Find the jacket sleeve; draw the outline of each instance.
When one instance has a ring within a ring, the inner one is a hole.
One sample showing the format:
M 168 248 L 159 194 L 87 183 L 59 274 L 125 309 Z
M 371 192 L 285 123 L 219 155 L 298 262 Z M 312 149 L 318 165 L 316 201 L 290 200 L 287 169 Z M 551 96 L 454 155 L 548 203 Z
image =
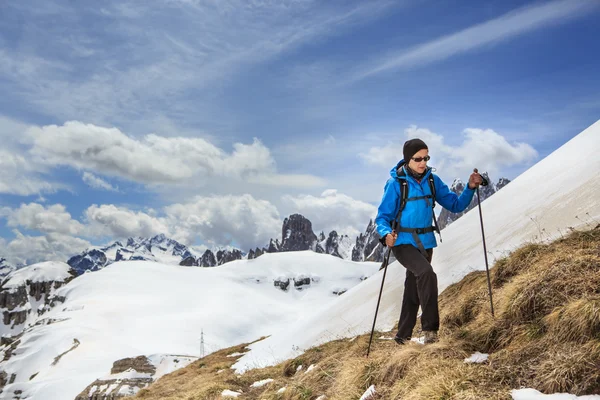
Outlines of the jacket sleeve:
M 448 188 L 448 186 L 436 175 L 434 175 L 434 180 L 436 191 L 436 201 L 451 212 L 456 213 L 464 211 L 470 204 L 474 194 L 475 190 L 468 187 L 468 182 L 460 196 L 458 196 Z
M 399 194 L 399 185 L 396 185 L 394 179 L 389 179 L 386 183 L 381 203 L 378 209 L 378 213 L 375 221 L 379 235 L 382 237 L 391 232 L 392 230 L 391 226 L 392 222 L 396 217 Z

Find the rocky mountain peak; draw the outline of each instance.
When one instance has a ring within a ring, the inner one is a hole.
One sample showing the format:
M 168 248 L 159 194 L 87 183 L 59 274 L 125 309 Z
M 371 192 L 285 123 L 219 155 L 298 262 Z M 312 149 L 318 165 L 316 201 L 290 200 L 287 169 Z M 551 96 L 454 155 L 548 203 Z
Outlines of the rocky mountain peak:
M 352 261 L 376 261 L 378 262 L 383 261 L 383 253 L 384 249 L 379 240 L 380 237 L 377 231 L 375 222 L 371 218 L 364 234 L 361 233 L 356 239 L 355 245 L 352 251 Z
M 317 242 L 317 238 L 312 229 L 312 223 L 306 218 L 300 214 L 294 214 L 284 219 L 282 230 L 282 241 L 280 251 L 297 251 L 313 249 L 314 250 Z

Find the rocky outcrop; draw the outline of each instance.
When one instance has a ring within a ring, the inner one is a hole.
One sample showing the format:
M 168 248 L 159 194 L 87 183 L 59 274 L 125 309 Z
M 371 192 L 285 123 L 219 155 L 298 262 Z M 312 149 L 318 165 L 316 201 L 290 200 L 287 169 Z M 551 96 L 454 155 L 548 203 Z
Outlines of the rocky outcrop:
M 279 288 L 284 291 L 287 291 L 290 284 L 290 279 L 288 278 L 279 278 L 274 280 L 274 286 Z
M 215 256 L 211 250 L 207 249 L 203 254 L 199 261 L 198 260 L 198 265 L 202 267 L 213 267 L 217 265 L 217 261 L 215 257 Z
M 111 371 L 112 379 L 98 379 L 91 384 L 78 395 L 74 400 L 110 400 L 122 398 L 134 395 L 140 390 L 150 385 L 154 381 L 153 376 L 156 372 L 156 367 L 144 356 L 140 356 L 133 358 L 127 358 L 114 362 Z
M 59 281 L 50 280 L 46 281 L 38 279 L 18 278 L 13 275 L 26 275 L 30 269 L 44 268 L 43 263 L 24 268 L 11 273 L 6 277 L 0 286 L 0 310 L 2 313 L 2 321 L 5 326 L 15 327 L 24 324 L 30 316 L 36 317 L 41 315 L 55 305 L 57 302 L 64 301 L 64 298 L 60 298 L 55 295 L 55 291 L 72 280 L 76 274 L 72 269 L 67 273 L 68 266 L 63 263 L 66 279 Z M 33 309 L 34 303 L 38 308 Z
M 282 290 L 287 292 L 293 282 L 293 288 L 299 291 L 309 288 L 311 284 L 319 281 L 319 277 L 312 277 L 301 275 L 292 278 L 284 277 L 280 277 L 274 280 L 274 286 Z
M 242 259 L 243 255 L 241 251 L 237 249 L 234 249 L 230 250 L 221 250 L 217 251 L 217 265 L 222 265 L 228 262 Z
M 361 234 L 357 237 L 355 245 L 352 251 L 352 261 L 367 261 L 382 262 L 384 257 L 384 248 L 379 241 L 380 237 L 377 232 L 376 225 L 373 220 L 370 220 L 364 234 Z
M 269 253 L 275 253 L 280 251 L 281 245 L 278 240 L 279 239 L 271 239 L 268 247 L 267 247 L 265 251 Z
M 101 250 L 93 249 L 72 257 L 66 262 L 68 263 L 78 276 L 87 271 L 96 271 L 106 266 L 108 261 L 106 254 Z
M 134 358 L 127 358 L 114 362 L 111 370 L 111 374 L 117 374 L 132 369 L 140 373 L 145 373 L 153 375 L 156 371 L 156 367 L 149 361 L 147 357 L 143 356 L 139 356 Z
M 352 239 L 347 235 L 339 235 L 335 230 L 330 232 L 328 237 L 320 243 L 324 249 L 324 253 L 332 255 L 343 259 L 347 259 L 351 258 Z
M 280 249 L 281 252 L 293 251 L 314 250 L 316 249 L 317 238 L 312 229 L 312 223 L 302 215 L 298 214 L 294 214 L 284 220 L 282 228 L 282 238 L 283 238 Z
M 98 379 L 91 384 L 78 395 L 74 400 L 112 400 L 132 396 L 158 379 L 167 371 L 173 371 L 186 366 L 198 358 L 193 357 L 166 355 L 157 355 L 153 356 L 140 356 L 133 358 L 127 358 L 114 362 L 109 376 L 103 379 Z
M 508 179 L 506 178 L 500 178 L 497 184 L 496 185 L 495 190 L 496 188 L 496 192 L 501 189 L 509 183 L 512 182 Z
M 198 262 L 196 258 L 192 256 L 188 256 L 188 257 L 181 261 L 179 265 L 182 266 L 186 266 L 190 267 L 194 266 L 198 266 Z

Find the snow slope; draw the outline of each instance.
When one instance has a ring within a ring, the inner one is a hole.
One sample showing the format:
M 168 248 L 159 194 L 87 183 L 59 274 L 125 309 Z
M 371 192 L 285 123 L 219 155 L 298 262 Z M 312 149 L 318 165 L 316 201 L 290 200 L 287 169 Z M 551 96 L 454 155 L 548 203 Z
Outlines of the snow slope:
M 203 329 L 206 353 L 271 334 L 299 319 L 305 318 L 324 305 L 339 298 L 333 292 L 340 288 L 347 289 L 360 283 L 363 278 L 376 272 L 379 265 L 372 263 L 357 263 L 305 250 L 304 252 L 265 254 L 257 259 L 235 261 L 217 268 L 194 268 L 143 261 L 117 262 L 99 271 L 82 275 L 56 291 L 58 295 L 67 297 L 65 302 L 42 316 L 47 321 L 58 321 L 45 325 L 36 325 L 26 330 L 13 356 L 0 367 L 9 375 L 17 373 L 15 383 L 6 385 L 0 399 L 12 399 L 14 390 L 23 390 L 21 398 L 52 400 L 72 399 L 96 379 L 107 376 L 115 360 L 144 355 L 174 354 L 196 356 L 200 354 L 200 334 Z M 287 293 L 274 285 L 276 279 L 283 282 L 290 281 Z M 303 285 L 296 289 L 294 279 Z

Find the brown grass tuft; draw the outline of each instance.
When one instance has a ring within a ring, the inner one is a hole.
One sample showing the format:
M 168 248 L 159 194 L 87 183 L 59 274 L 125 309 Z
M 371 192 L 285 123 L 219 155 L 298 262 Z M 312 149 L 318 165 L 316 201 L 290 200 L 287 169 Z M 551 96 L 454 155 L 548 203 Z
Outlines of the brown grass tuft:
M 593 341 L 583 346 L 569 344 L 556 346 L 553 353 L 537 367 L 535 368 L 536 376 L 534 380 L 538 389 L 545 393 L 567 392 L 578 395 L 583 395 L 595 393 L 600 393 L 600 342 Z
M 592 339 L 600 339 L 600 295 L 596 295 L 572 301 L 565 305 L 556 309 L 544 318 L 544 322 L 548 330 L 558 338 L 565 341 L 571 341 L 580 343 L 584 343 Z
M 509 256 L 497 261 L 491 274 L 491 282 L 494 288 L 498 288 L 515 276 L 528 269 L 531 265 L 535 263 L 539 255 L 543 253 L 546 248 L 546 245 L 531 243 L 518 249 Z

